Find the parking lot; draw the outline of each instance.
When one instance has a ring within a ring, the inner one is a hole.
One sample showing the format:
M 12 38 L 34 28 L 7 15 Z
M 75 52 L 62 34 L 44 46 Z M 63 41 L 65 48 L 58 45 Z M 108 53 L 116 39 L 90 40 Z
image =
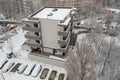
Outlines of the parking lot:
M 5 79 L 6 80 L 66 80 L 67 76 L 66 77 L 67 73 L 66 70 L 63 68 L 51 65 L 38 62 L 34 61 L 30 61 L 28 60 L 26 61 L 18 59 L 13 59 L 15 58 L 11 59 L 5 59 L 1 58 L 0 67 L 1 67 L 0 71 L 1 71 L 3 76 Z M 21 72 L 18 71 L 21 70 Z M 24 66 L 27 65 L 26 67 Z

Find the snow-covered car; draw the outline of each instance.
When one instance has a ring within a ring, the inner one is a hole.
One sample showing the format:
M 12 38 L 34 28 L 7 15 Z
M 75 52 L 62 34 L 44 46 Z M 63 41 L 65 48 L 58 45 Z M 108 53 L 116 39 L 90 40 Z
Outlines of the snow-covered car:
M 15 63 L 14 61 L 11 61 L 7 62 L 5 66 L 2 68 L 2 72 L 4 72 L 4 73 L 8 71 Z
M 24 75 L 28 76 L 29 75 L 31 74 L 33 70 L 36 65 L 37 64 L 29 64 L 25 71 L 24 70 Z
M 9 60 L 5 59 L 1 61 L 0 62 L 0 68 L 1 70 L 4 66 L 8 61 Z
M 42 68 L 42 67 L 39 63 L 38 66 L 37 64 L 31 74 L 32 77 L 37 77 L 40 72 Z
M 50 75 L 48 80 L 55 80 L 55 79 L 57 72 L 56 70 L 52 70 L 51 74 Z
M 41 79 L 45 79 L 47 77 L 49 70 L 48 68 L 44 68 L 40 76 Z
M 18 73 L 20 74 L 24 72 L 28 65 L 28 64 L 23 63 L 17 70 Z

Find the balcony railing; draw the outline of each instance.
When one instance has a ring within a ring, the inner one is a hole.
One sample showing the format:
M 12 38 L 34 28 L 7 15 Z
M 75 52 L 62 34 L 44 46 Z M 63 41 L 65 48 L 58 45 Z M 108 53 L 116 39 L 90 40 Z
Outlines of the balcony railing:
M 24 26 L 23 29 L 27 31 L 36 32 L 40 32 L 40 28 L 37 28 Z
M 25 35 L 25 38 L 36 40 L 40 40 L 42 38 L 40 36 L 36 36 L 32 34 L 28 33 Z
M 59 48 L 58 49 L 59 52 L 67 53 L 68 49 L 68 45 L 64 48 L 61 47 Z
M 58 31 L 58 35 L 61 36 L 62 36 L 66 37 L 68 34 L 70 30 L 71 26 L 69 23 L 68 29 L 67 27 L 66 31 Z
M 39 23 L 39 19 L 35 18 L 31 18 L 27 17 L 29 18 L 25 18 L 21 21 L 23 22 L 26 23 L 30 22 L 28 23 Z
M 60 48 L 58 48 L 59 53 L 60 52 L 67 53 L 70 40 L 69 38 L 67 45 L 65 46 L 61 45 Z
M 41 44 L 34 43 L 30 42 L 25 42 L 26 45 L 32 47 L 36 47 L 41 48 Z
M 58 40 L 58 44 L 65 46 L 66 45 L 70 42 L 70 33 L 69 31 L 67 38 L 64 40 Z

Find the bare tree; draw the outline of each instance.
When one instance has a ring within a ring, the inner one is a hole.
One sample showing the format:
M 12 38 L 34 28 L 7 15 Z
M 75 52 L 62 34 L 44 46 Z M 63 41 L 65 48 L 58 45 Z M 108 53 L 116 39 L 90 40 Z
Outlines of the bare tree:
M 107 43 L 104 41 L 105 34 L 104 36 L 104 34 L 92 32 L 92 33 L 87 34 L 85 39 L 87 39 L 89 43 L 91 43 L 92 44 L 96 54 L 97 56 L 99 54 L 102 46 L 105 46 L 103 45 Z
M 109 44 L 108 44 L 106 52 L 105 52 L 107 56 L 106 57 L 103 63 L 103 65 L 102 69 L 101 74 L 104 75 L 104 72 L 106 69 L 107 62 L 111 55 L 112 49 L 114 44 L 114 40 L 112 40 L 112 42 L 111 40 Z
M 103 33 L 103 29 L 102 24 L 98 23 L 96 23 L 96 25 L 94 27 L 94 32 L 97 33 L 102 34 Z
M 43 6 L 50 6 L 50 0 L 43 0 L 41 1 Z M 52 5 L 51 4 L 51 6 L 52 6 Z
M 78 4 L 74 6 L 77 8 L 78 15 L 77 18 L 82 17 L 83 18 L 91 17 L 95 17 L 95 16 L 98 12 L 101 7 L 97 5 L 99 4 L 95 2 L 97 1 L 95 0 L 91 0 L 90 2 L 86 2 L 86 0 L 78 0 Z M 79 16 L 80 17 L 78 17 L 78 16 Z
M 95 61 L 95 57 L 93 49 L 92 50 L 91 45 L 85 42 L 80 43 L 82 44 L 77 43 L 76 46 L 75 51 L 70 51 L 68 55 L 68 59 L 67 57 L 68 61 L 68 69 L 69 69 L 68 71 L 69 75 L 69 79 L 72 80 L 95 80 L 94 71 L 95 64 L 94 66 Z
M 96 78 L 100 80 L 119 80 L 120 78 L 118 75 L 120 72 L 120 64 L 119 59 L 120 61 L 120 54 L 119 56 L 120 51 L 120 49 L 119 51 L 120 46 L 115 45 L 118 44 L 114 41 L 116 41 L 116 38 L 109 36 L 107 36 L 103 34 L 96 33 L 92 33 L 92 34 L 87 35 L 88 41 L 92 44 L 93 50 L 94 48 L 96 55 L 97 53 L 96 58 L 96 69 L 95 67 Z
M 118 13 L 117 17 L 117 21 L 119 25 L 120 23 L 120 13 Z
M 120 64 L 119 59 L 120 59 L 120 55 L 119 54 L 120 50 L 119 49 L 120 47 L 116 45 L 114 39 L 111 39 L 107 47 L 106 54 L 105 52 L 105 57 L 102 53 L 102 56 L 104 56 L 104 58 L 102 62 L 102 65 L 100 66 L 102 66 L 100 74 L 100 78 L 101 77 L 106 80 L 119 80 L 120 78 L 118 75 L 120 71 L 120 66 L 119 68 Z
M 70 51 L 68 55 L 68 67 L 69 71 L 68 69 L 69 76 L 71 79 L 69 80 L 87 80 L 86 78 L 86 74 L 90 72 L 85 71 L 88 69 L 85 65 L 86 65 L 92 61 L 90 60 L 87 62 L 86 58 L 90 59 L 92 58 L 93 65 L 91 69 L 92 70 L 94 74 L 91 76 L 94 76 L 94 80 L 96 77 L 96 80 L 119 80 L 120 78 L 119 76 L 120 72 L 120 60 L 119 62 L 120 58 L 120 47 L 118 43 L 120 42 L 115 43 L 117 39 L 118 42 L 119 37 L 118 38 L 116 37 L 112 37 L 101 33 L 97 33 L 93 32 L 95 33 L 90 33 L 86 35 L 87 36 L 81 39 L 83 40 L 79 42 L 82 44 L 77 43 L 76 47 L 75 47 L 74 51 Z M 94 53 L 90 52 L 89 54 L 89 50 L 92 50 Z M 85 61 L 85 63 L 83 63 L 81 62 Z M 84 78 L 81 78 L 81 74 L 82 76 Z M 90 77 L 89 80 L 92 80 Z M 85 56 L 87 55 L 87 57 L 83 57 Z M 87 47 L 90 46 L 90 48 Z M 82 65 L 82 66 L 80 65 L 81 63 Z M 93 54 L 95 55 L 93 55 L 92 54 Z M 91 58 L 91 56 L 92 55 L 92 56 Z M 93 68 L 95 69 L 92 69 Z
M 107 14 L 106 16 L 106 20 L 105 24 L 106 24 L 108 28 L 109 26 L 113 20 L 113 14 L 111 13 L 112 14 Z

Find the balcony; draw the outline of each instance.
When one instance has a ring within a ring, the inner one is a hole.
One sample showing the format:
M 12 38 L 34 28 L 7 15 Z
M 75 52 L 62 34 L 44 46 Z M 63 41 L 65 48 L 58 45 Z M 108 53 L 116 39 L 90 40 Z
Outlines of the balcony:
M 40 32 L 40 28 L 28 27 L 26 26 L 22 28 L 25 29 L 23 30 L 34 32 Z
M 60 48 L 58 48 L 58 51 L 63 53 L 67 53 L 70 40 L 69 38 L 67 45 L 66 43 L 66 47 L 65 45 L 60 45 Z
M 63 53 L 67 53 L 68 49 L 68 47 L 69 43 L 66 47 L 62 47 L 58 48 L 58 51 Z
M 26 45 L 32 47 L 36 47 L 41 48 L 41 44 L 34 43 L 30 42 L 25 42 Z
M 70 30 L 71 26 L 71 24 L 69 24 L 68 28 L 64 31 L 58 31 L 58 35 L 61 36 L 62 36 L 66 37 L 68 34 Z
M 25 36 L 25 38 L 30 39 L 37 40 L 41 40 L 41 37 L 39 36 L 35 36 L 35 35 L 31 33 L 27 33 Z
M 67 45 L 70 41 L 70 33 L 69 31 L 67 38 L 64 40 L 58 40 L 58 44 L 62 45 L 63 46 Z
M 39 23 L 40 22 L 39 19 L 33 18 L 35 19 L 31 18 L 27 17 L 29 18 L 24 18 L 22 21 L 22 22 L 27 23 Z
M 58 23 L 58 26 L 64 26 L 64 27 L 68 26 L 71 20 L 71 17 L 68 18 L 63 22 Z

